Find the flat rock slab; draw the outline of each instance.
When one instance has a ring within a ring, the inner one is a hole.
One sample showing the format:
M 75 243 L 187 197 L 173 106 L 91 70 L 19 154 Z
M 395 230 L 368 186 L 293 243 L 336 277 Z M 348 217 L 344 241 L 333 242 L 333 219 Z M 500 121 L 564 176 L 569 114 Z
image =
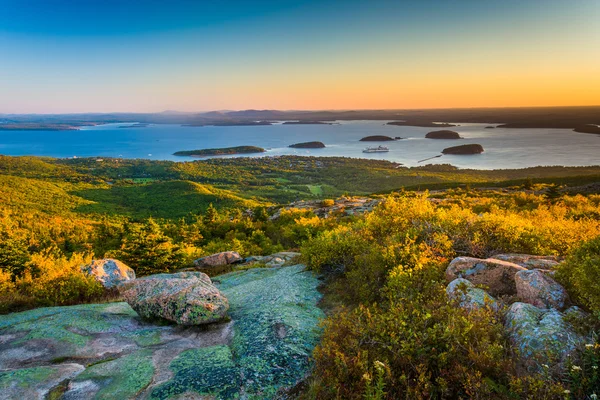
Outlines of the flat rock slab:
M 325 316 L 316 304 L 320 299 L 318 279 L 301 264 L 289 267 L 253 269 L 219 276 L 215 283 L 229 300 L 231 321 L 199 327 L 154 325 L 141 319 L 126 302 L 45 308 L 0 316 L 0 398 L 44 399 L 50 392 L 65 399 L 236 399 L 270 399 L 293 387 L 308 373 L 311 363 L 310 355 L 319 338 L 318 322 Z

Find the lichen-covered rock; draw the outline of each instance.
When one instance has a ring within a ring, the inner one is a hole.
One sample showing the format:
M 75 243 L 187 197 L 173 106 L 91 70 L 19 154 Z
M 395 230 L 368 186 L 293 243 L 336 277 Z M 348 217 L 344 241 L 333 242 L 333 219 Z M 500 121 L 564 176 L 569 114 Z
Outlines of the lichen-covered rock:
M 219 276 L 218 289 L 229 298 L 231 321 L 199 327 L 152 324 L 141 319 L 127 303 L 89 304 L 65 307 L 49 307 L 0 316 L 0 399 L 9 398 L 36 399 L 40 392 L 44 398 L 78 399 L 238 399 L 257 400 L 280 398 L 288 389 L 297 385 L 310 371 L 312 352 L 320 337 L 319 321 L 325 316 L 317 305 L 321 297 L 318 288 L 320 280 L 302 265 L 279 268 L 257 268 Z M 8 388 L 17 388 L 18 392 L 10 392 Z
M 505 254 L 501 254 L 495 255 L 491 258 L 513 263 L 521 266 L 528 269 L 543 269 L 548 270 L 553 268 L 560 263 L 560 259 L 555 256 L 538 256 L 525 254 L 507 253 Z
M 485 307 L 489 307 L 497 311 L 499 308 L 498 302 L 484 290 L 480 288 L 476 288 L 470 281 L 462 278 L 458 278 L 449 283 L 446 289 L 446 292 L 449 298 L 454 300 L 458 300 L 460 307 L 470 310 L 478 309 Z
M 272 257 L 265 265 L 268 267 L 281 267 L 285 264 L 286 260 L 282 259 L 284 258 L 276 257 Z
M 123 297 L 140 316 L 147 319 L 162 319 L 182 325 L 200 325 L 219 321 L 225 316 L 229 306 L 228 301 L 214 285 L 206 274 L 199 272 L 181 272 L 173 274 L 161 274 L 153 275 L 132 281 L 122 286 L 121 293 Z
M 244 259 L 236 252 L 232 251 L 227 251 L 219 253 L 200 258 L 194 261 L 194 266 L 201 268 L 218 267 L 240 262 Z
M 554 309 L 541 309 L 527 303 L 518 302 L 513 303 L 506 315 L 505 325 L 511 342 L 517 351 L 517 355 L 522 359 L 524 366 L 533 369 L 539 369 L 540 365 L 557 363 L 561 365 L 574 350 L 584 342 L 584 338 L 577 334 L 564 318 L 564 314 Z
M 135 279 L 135 271 L 120 261 L 113 259 L 101 259 L 97 260 L 93 260 L 92 263 L 86 266 L 82 267 L 82 271 L 92 276 L 106 288 L 111 288 L 127 281 Z
M 62 382 L 72 378 L 86 369 L 82 365 L 73 363 L 64 363 L 64 364 L 53 366 L 42 366 L 12 370 L 0 371 L 0 400 L 24 399 L 31 400 L 54 398 L 50 396 L 51 392 Z
M 567 290 L 551 278 L 540 270 L 532 270 L 520 271 L 515 274 L 515 279 L 517 295 L 522 302 L 528 303 L 540 308 L 552 308 L 562 310 L 565 306 L 568 300 Z
M 517 272 L 525 270 L 525 268 L 515 264 L 495 259 L 481 259 L 470 257 L 459 257 L 452 260 L 446 270 L 446 278 L 449 283 L 458 278 L 464 278 L 477 285 L 484 285 L 489 288 L 488 292 L 493 296 L 504 295 L 512 295 L 516 293 L 516 287 L 514 277 Z

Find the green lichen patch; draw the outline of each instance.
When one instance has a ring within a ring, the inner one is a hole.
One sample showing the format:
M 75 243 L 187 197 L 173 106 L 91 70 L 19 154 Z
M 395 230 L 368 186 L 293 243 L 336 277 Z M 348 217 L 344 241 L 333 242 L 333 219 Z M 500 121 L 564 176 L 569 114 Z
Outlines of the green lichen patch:
M 74 379 L 74 383 L 88 380 L 92 381 L 100 386 L 100 390 L 95 394 L 94 398 L 99 400 L 126 399 L 132 398 L 138 394 L 151 383 L 154 372 L 154 367 L 152 361 L 152 352 L 149 350 L 141 350 L 120 358 L 102 363 L 96 364 L 88 368 Z
M 33 368 L 29 368 L 10 371 L 0 372 L 0 391 L 4 392 L 14 385 L 24 389 L 44 381 L 51 377 L 55 370 L 51 367 L 35 367 Z
M 321 296 L 317 289 L 319 282 L 313 273 L 306 271 L 303 265 L 276 269 L 258 269 L 222 277 L 220 288 L 231 302 L 230 314 L 235 323 L 235 335 L 231 346 L 235 360 L 244 379 L 242 383 L 249 398 L 272 398 L 280 388 L 293 386 L 307 373 L 311 366 L 311 352 L 318 341 L 320 332 L 317 327 L 324 314 L 317 306 Z
M 151 398 L 156 399 L 168 399 L 187 392 L 195 392 L 202 395 L 209 395 L 221 399 L 227 399 L 236 398 L 239 388 L 239 371 L 234 362 L 229 347 L 221 345 L 207 348 L 187 350 L 181 353 L 171 364 L 171 368 L 174 374 L 174 378 L 153 390 Z

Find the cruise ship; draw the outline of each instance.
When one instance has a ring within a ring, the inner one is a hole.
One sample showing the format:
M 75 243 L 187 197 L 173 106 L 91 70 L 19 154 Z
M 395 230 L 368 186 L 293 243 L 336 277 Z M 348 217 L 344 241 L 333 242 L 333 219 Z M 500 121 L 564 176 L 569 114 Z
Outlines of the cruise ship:
M 380 146 L 376 147 L 368 147 L 362 151 L 364 152 L 362 153 L 374 153 L 385 152 L 389 152 L 389 148 L 384 146 Z

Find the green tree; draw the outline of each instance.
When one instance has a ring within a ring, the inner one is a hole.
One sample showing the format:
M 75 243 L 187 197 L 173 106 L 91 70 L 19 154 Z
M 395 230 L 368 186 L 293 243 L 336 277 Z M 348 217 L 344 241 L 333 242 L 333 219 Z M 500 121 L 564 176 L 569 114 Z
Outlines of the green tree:
M 25 270 L 31 259 L 25 243 L 23 241 L 3 235 L 4 237 L 0 237 L 0 269 L 5 272 L 11 275 L 13 279 L 21 275 Z
M 160 227 L 154 220 L 150 218 L 142 225 L 133 225 L 124 239 L 120 249 L 112 254 L 116 257 L 123 261 L 133 268 L 138 275 L 144 275 L 167 272 L 171 271 L 182 266 L 183 260 L 183 255 L 179 246 L 175 245 L 170 238 L 163 233 Z

